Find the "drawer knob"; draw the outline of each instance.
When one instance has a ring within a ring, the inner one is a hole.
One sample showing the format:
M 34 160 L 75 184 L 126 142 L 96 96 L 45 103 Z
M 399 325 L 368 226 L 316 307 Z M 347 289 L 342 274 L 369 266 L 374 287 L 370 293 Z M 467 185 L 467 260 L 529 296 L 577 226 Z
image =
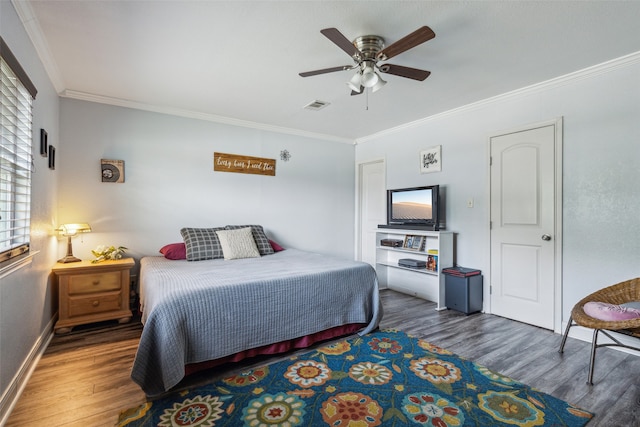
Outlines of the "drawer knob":
M 98 285 L 100 282 L 100 280 L 95 280 L 91 283 L 94 285 Z
M 95 300 L 97 301 L 93 301 L 92 305 L 94 306 L 92 307 L 96 307 L 99 306 L 100 302 L 99 300 Z

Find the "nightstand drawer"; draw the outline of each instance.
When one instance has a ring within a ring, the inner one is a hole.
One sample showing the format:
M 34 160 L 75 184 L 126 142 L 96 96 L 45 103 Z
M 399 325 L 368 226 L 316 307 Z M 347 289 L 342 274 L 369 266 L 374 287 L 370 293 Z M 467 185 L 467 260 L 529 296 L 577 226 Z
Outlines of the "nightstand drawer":
M 69 287 L 68 291 L 70 295 L 75 294 L 82 294 L 100 292 L 114 290 L 119 290 L 121 287 L 121 273 L 118 271 L 112 271 L 112 272 L 78 275 L 71 275 L 69 278 Z
M 112 311 L 116 311 L 122 309 L 121 304 L 121 292 L 96 295 L 89 297 L 75 298 L 71 297 L 69 300 L 68 313 L 69 317 L 81 316 L 98 313 Z

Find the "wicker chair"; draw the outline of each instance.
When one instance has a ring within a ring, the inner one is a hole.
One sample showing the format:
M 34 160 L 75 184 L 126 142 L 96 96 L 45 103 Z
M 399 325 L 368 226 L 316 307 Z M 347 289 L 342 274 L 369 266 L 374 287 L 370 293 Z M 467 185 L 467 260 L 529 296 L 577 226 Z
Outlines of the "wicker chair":
M 605 288 L 588 295 L 576 304 L 572 310 L 571 315 L 561 342 L 559 353 L 563 352 L 569 330 L 574 325 L 594 329 L 588 379 L 587 384 L 593 385 L 593 374 L 596 351 L 598 347 L 617 346 L 639 351 L 640 348 L 623 343 L 608 332 L 612 331 L 634 337 L 640 338 L 640 319 L 617 321 L 604 321 L 590 317 L 584 312 L 583 307 L 587 302 L 601 302 L 618 305 L 634 301 L 640 301 L 640 278 L 635 278 Z M 597 343 L 599 333 L 603 334 L 613 342 Z

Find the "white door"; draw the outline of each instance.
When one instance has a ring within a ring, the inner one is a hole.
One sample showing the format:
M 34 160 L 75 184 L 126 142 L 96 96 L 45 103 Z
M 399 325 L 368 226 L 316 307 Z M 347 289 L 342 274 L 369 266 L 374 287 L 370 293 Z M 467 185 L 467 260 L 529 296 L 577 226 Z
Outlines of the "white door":
M 557 301 L 556 293 L 560 284 L 557 265 L 557 253 L 560 249 L 555 241 L 559 236 L 556 215 L 560 205 L 556 198 L 558 174 L 556 160 L 559 135 L 558 128 L 562 126 L 559 120 L 553 123 L 497 136 L 490 138 L 491 168 L 490 177 L 491 241 L 490 304 L 492 313 L 498 315 L 553 330 L 556 325 Z
M 358 188 L 359 236 L 358 259 L 371 264 L 375 269 L 376 251 L 376 239 L 375 230 L 379 224 L 386 224 L 386 190 L 385 167 L 384 161 L 378 161 L 360 164 L 358 170 Z

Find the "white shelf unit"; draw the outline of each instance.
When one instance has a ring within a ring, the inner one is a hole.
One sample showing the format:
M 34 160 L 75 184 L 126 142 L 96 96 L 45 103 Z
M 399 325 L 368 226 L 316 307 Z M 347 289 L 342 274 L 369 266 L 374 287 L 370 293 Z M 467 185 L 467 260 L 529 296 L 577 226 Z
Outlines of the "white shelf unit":
M 387 288 L 422 298 L 437 303 L 436 310 L 445 310 L 445 279 L 441 269 L 453 266 L 453 233 L 449 231 L 433 231 L 405 228 L 401 229 L 393 228 L 376 228 L 376 270 L 380 288 Z M 430 271 L 426 269 L 418 269 L 399 266 L 398 261 L 404 258 L 408 258 L 427 261 L 429 255 L 428 250 L 438 250 L 437 271 Z M 406 235 L 425 236 L 425 244 L 420 250 L 410 249 L 400 247 L 382 246 L 380 242 L 384 239 L 405 240 Z

